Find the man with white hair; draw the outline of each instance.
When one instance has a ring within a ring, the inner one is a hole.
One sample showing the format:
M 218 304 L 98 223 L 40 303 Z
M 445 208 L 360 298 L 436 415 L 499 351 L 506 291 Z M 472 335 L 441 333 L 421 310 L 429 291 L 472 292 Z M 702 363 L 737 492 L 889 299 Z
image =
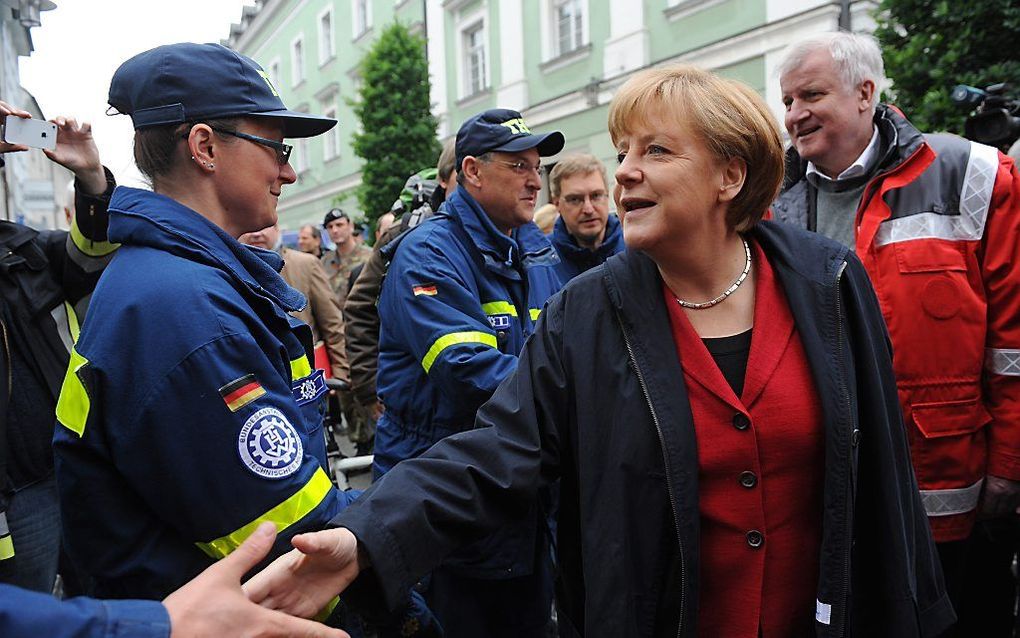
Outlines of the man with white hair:
M 849 245 L 865 263 L 889 327 L 900 399 L 917 478 L 954 604 L 958 603 L 968 538 L 978 517 L 1016 516 L 1020 506 L 1020 258 L 1020 177 L 1012 160 L 994 149 L 948 134 L 923 135 L 896 108 L 877 102 L 884 71 L 879 45 L 870 36 L 829 32 L 792 45 L 780 66 L 780 81 L 790 139 L 786 183 L 772 210 L 777 219 L 815 230 Z

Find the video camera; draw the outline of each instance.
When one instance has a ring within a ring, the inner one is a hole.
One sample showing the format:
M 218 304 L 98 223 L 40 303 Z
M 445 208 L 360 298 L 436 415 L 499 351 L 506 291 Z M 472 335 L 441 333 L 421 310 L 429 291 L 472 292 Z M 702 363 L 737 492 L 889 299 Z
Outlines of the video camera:
M 988 86 L 983 90 L 963 84 L 954 87 L 951 96 L 953 103 L 960 107 L 974 110 L 965 122 L 965 137 L 977 142 L 1004 148 L 1008 146 L 1020 136 L 1020 101 L 1011 94 L 1009 85 L 1005 83 L 999 83 Z

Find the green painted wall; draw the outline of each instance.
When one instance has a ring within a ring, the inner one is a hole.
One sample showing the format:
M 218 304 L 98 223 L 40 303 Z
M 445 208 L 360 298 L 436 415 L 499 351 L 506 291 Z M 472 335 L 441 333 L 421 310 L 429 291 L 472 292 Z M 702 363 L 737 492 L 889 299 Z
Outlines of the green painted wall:
M 308 0 L 293 3 L 275 12 L 258 37 L 242 51 L 267 68 L 277 58 L 280 64 L 278 89 L 285 104 L 290 108 L 299 108 L 314 113 L 322 113 L 321 92 L 335 83 L 338 89 L 336 102 L 340 145 L 340 155 L 327 161 L 324 155 L 324 136 L 307 140 L 306 169 L 299 174 L 298 182 L 285 188 L 281 200 L 281 225 L 286 228 L 295 228 L 302 223 L 320 220 L 323 214 L 339 198 L 343 206 L 354 215 L 360 214 L 352 188 L 333 196 L 324 196 L 296 207 L 287 203 L 308 190 L 337 179 L 347 178 L 360 172 L 361 161 L 351 150 L 352 136 L 359 126 L 349 102 L 357 97 L 354 77 L 360 60 L 385 25 L 396 19 L 410 27 L 424 20 L 424 4 L 417 0 L 410 0 L 398 6 L 391 0 L 372 0 L 372 28 L 355 40 L 352 31 L 354 20 L 351 0 Z M 333 9 L 333 21 L 335 57 L 319 65 L 319 33 L 318 16 L 330 5 Z M 305 80 L 295 86 L 291 69 L 291 43 L 299 33 L 303 35 Z
M 259 36 L 261 40 L 248 47 L 265 67 L 275 58 L 280 58 L 280 93 L 289 108 L 306 107 L 313 112 L 321 111 L 317 93 L 334 82 L 339 86 L 338 113 L 341 156 L 325 163 L 322 137 L 308 141 L 308 169 L 301 173 L 298 183 L 284 190 L 282 224 L 289 229 L 307 221 L 318 222 L 326 209 L 337 202 L 352 213 L 360 214 L 352 189 L 292 207 L 287 204 L 302 193 L 341 178 L 349 180 L 359 172 L 361 162 L 350 149 L 352 135 L 358 126 L 348 101 L 355 97 L 354 69 L 384 24 L 396 19 L 410 26 L 424 22 L 424 2 L 408 0 L 395 7 L 394 0 L 373 0 L 373 28 L 356 40 L 352 40 L 352 3 L 348 0 L 305 0 L 278 12 Z M 502 83 L 499 0 L 474 0 L 455 10 L 444 10 L 446 85 L 446 117 L 453 132 L 469 116 L 497 105 L 498 86 Z M 540 3 L 548 0 L 523 0 L 522 19 L 525 47 L 517 53 L 523 56 L 529 108 L 584 88 L 593 78 L 602 79 L 604 44 L 610 36 L 609 7 L 603 0 L 589 0 L 588 33 L 591 51 L 572 62 L 551 70 L 543 59 Z M 729 0 L 673 21 L 665 17 L 666 0 L 642 0 L 650 45 L 650 63 L 668 59 L 761 26 L 766 18 L 766 0 Z M 486 20 L 489 90 L 473 100 L 459 100 L 462 64 L 458 57 L 460 16 L 471 16 L 481 10 Z M 587 150 L 604 161 L 612 182 L 616 154 L 606 130 L 607 105 L 602 105 L 535 127 L 542 130 L 561 129 L 567 138 L 567 150 Z M 318 63 L 318 16 L 325 6 L 333 6 L 336 58 L 320 67 Z M 758 57 L 718 70 L 726 76 L 737 78 L 764 93 L 766 82 L 764 58 Z M 291 84 L 290 45 L 297 32 L 304 32 L 306 81 L 296 87 Z M 434 34 L 437 25 L 429 25 Z
M 652 61 L 663 60 L 711 44 L 765 24 L 766 18 L 766 4 L 764 0 L 729 0 L 675 20 L 669 19 L 664 12 L 666 5 L 665 0 L 644 0 Z

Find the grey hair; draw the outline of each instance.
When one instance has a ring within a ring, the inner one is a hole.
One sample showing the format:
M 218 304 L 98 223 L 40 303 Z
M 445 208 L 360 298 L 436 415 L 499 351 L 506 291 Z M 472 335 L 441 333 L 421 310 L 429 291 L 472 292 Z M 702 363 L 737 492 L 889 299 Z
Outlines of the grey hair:
M 885 83 L 884 64 L 878 42 L 871 35 L 842 32 L 825 32 L 807 38 L 790 45 L 787 49 L 778 67 L 778 73 L 780 77 L 802 65 L 808 55 L 819 49 L 826 49 L 830 54 L 844 83 L 848 88 L 853 89 L 866 80 L 873 81 L 875 88 L 871 105 L 872 111 L 876 107 L 881 89 Z

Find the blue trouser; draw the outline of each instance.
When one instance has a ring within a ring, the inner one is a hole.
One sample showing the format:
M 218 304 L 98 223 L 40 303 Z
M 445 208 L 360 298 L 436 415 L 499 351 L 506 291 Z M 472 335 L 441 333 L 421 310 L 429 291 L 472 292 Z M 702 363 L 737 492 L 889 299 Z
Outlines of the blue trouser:
M 59 502 L 55 478 L 51 476 L 45 479 L 18 490 L 10 498 L 6 514 L 15 553 L 12 558 L 0 562 L 0 582 L 14 585 L 27 589 L 48 593 L 52 592 L 56 576 L 60 552 L 60 523 Z

